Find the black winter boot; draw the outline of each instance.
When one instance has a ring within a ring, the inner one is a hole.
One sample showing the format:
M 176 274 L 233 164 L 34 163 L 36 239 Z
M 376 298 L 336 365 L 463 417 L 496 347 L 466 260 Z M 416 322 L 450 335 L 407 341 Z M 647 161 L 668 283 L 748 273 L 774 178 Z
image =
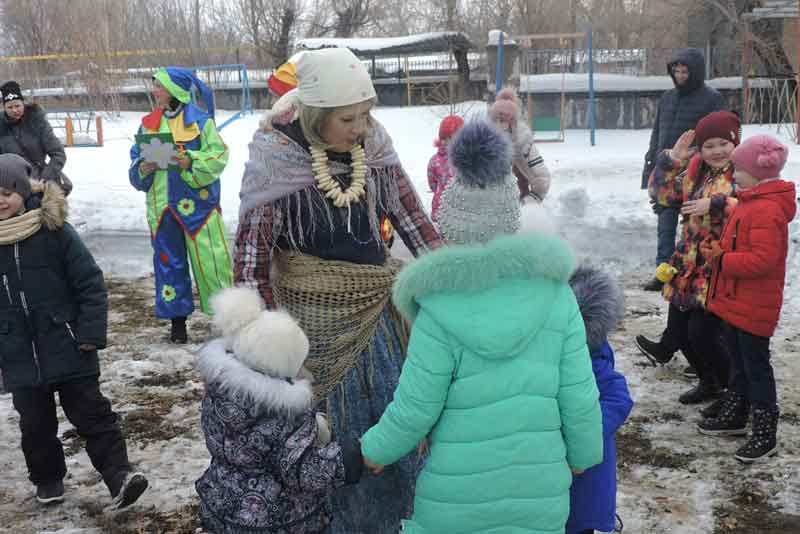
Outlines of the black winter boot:
M 744 395 L 730 391 L 728 391 L 720 401 L 718 416 L 708 418 L 702 421 L 698 425 L 698 429 L 701 434 L 715 436 L 728 436 L 745 435 L 748 417 L 748 404 Z
M 746 463 L 752 463 L 757 461 L 766 459 L 776 453 L 778 449 L 776 434 L 779 416 L 779 410 L 777 406 L 773 408 L 754 408 L 752 412 L 753 419 L 752 430 L 752 434 L 749 441 L 734 454 L 735 458 L 741 462 Z
M 126 471 L 122 471 L 115 477 L 110 488 L 113 501 L 112 506 L 117 509 L 122 509 L 127 507 L 136 502 L 148 486 L 148 481 L 142 473 Z
M 186 317 L 176 317 L 171 320 L 170 342 L 178 344 L 186 344 L 188 340 L 186 325 Z
M 666 364 L 671 360 L 675 353 L 665 347 L 659 342 L 655 342 L 648 339 L 645 336 L 639 335 L 635 337 L 635 343 L 643 355 L 646 356 L 653 366 Z
M 722 393 L 722 389 L 717 385 L 711 385 L 700 382 L 698 385 L 680 395 L 678 399 L 680 403 L 688 405 L 698 404 L 708 400 L 712 400 L 720 397 Z
M 703 419 L 712 419 L 717 418 L 720 414 L 726 397 L 724 396 L 721 398 L 716 400 L 704 408 L 700 410 L 700 414 Z
M 64 488 L 62 479 L 55 481 L 38 485 L 36 489 L 36 498 L 39 503 L 44 504 L 57 504 L 63 502 L 64 498 Z

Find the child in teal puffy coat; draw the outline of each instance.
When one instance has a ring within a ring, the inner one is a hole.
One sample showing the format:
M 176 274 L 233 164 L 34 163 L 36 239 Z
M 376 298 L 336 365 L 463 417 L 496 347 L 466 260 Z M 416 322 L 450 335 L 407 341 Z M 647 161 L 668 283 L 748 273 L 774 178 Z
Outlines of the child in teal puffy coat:
M 429 253 L 405 269 L 395 283 L 393 299 L 399 311 L 413 324 L 406 360 L 394 399 L 378 423 L 362 437 L 362 454 L 375 473 L 402 457 L 427 436 L 431 452 L 417 480 L 413 516 L 404 522 L 403 533 L 550 534 L 563 531 L 568 516 L 572 476 L 603 460 L 602 420 L 582 316 L 568 282 L 576 262 L 568 243 L 556 236 L 539 232 L 515 235 L 521 223 L 516 182 L 511 174 L 509 137 L 487 122 L 477 121 L 465 125 L 450 144 L 450 160 L 457 173 L 444 192 L 439 219 L 443 236 L 454 245 Z

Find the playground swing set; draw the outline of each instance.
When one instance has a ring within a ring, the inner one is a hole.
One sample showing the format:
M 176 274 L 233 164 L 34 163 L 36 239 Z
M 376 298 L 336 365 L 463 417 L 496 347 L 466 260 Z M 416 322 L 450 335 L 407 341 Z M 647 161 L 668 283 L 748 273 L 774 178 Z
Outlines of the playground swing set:
M 561 77 L 560 100 L 557 114 L 546 115 L 536 113 L 533 104 L 533 88 L 528 87 L 526 93 L 526 104 L 527 114 L 536 142 L 565 142 L 566 108 L 566 85 L 567 63 L 566 57 L 562 53 L 559 63 Z M 586 53 L 588 72 L 588 124 L 590 131 L 590 142 L 592 147 L 596 145 L 596 111 L 594 87 L 593 46 L 591 26 L 584 32 L 566 33 L 535 34 L 515 36 L 511 39 L 516 42 L 524 49 L 530 49 L 536 41 L 558 40 L 561 50 L 567 51 L 567 45 L 570 40 L 574 42 L 581 40 L 586 43 Z M 504 33 L 500 32 L 498 50 L 495 95 L 502 89 L 502 83 L 505 78 L 503 70 L 503 47 Z

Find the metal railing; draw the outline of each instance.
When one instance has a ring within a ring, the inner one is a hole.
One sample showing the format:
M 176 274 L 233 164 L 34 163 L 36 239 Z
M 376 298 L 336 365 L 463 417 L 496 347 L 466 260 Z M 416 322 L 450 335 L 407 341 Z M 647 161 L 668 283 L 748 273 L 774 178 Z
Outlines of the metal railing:
M 637 48 L 633 49 L 594 49 L 593 54 L 593 65 L 595 72 L 638 76 L 657 75 L 666 75 L 666 64 L 671 60 L 680 49 L 674 48 Z M 558 73 L 562 71 L 574 73 L 588 73 L 588 59 L 586 50 L 582 48 L 528 48 L 522 50 L 520 61 L 520 71 L 525 74 L 547 74 Z

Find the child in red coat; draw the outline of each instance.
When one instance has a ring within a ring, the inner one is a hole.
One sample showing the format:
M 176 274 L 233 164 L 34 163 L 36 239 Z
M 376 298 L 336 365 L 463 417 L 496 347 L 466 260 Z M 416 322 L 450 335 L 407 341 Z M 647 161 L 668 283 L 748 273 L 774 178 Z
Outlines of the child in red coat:
M 702 253 L 713 262 L 712 280 L 708 296 L 708 309 L 728 323 L 728 342 L 732 360 L 729 387 L 718 416 L 699 423 L 699 432 L 710 435 L 742 435 L 746 433 L 749 404 L 752 408 L 752 434 L 749 441 L 736 452 L 735 457 L 742 462 L 748 463 L 771 456 L 777 451 L 776 433 L 779 414 L 774 374 L 770 361 L 769 343 L 777 325 L 782 304 L 788 244 L 788 225 L 796 213 L 795 184 L 779 178 L 788 155 L 788 148 L 770 136 L 760 135 L 749 139 L 740 145 L 731 156 L 735 166 L 734 178 L 739 201 L 719 240 L 706 242 L 701 247 Z
M 431 217 L 434 222 L 438 222 L 438 213 L 441 202 L 441 197 L 446 187 L 454 173 L 449 163 L 448 156 L 448 145 L 451 138 L 464 124 L 464 120 L 460 117 L 456 115 L 449 115 L 444 118 L 440 124 L 438 137 L 434 143 L 437 148 L 437 153 L 432 156 L 429 162 L 428 169 L 428 181 L 430 189 L 433 193 Z

